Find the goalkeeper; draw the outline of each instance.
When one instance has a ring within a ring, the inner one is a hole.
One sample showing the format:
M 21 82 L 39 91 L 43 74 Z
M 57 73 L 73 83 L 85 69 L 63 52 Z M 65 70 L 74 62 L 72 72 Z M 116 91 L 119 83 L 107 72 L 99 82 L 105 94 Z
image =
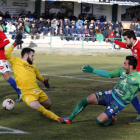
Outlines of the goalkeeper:
M 93 73 L 104 77 L 120 77 L 120 79 L 116 86 L 111 90 L 101 91 L 103 92 L 98 92 L 94 93 L 89 96 L 85 98 L 80 102 L 78 103 L 74 109 L 69 117 L 65 118 L 58 118 L 58 120 L 62 123 L 71 123 L 74 118 L 75 117 L 82 111 L 84 110 L 87 105 L 104 105 L 106 106 L 106 110 L 96 118 L 96 123 L 100 125 L 107 125 L 112 124 L 115 120 L 117 113 L 119 113 L 123 108 L 127 106 L 127 104 L 131 103 L 136 96 L 140 87 L 140 74 L 135 70 L 137 65 L 137 61 L 135 57 L 133 56 L 127 56 L 122 68 L 116 69 L 118 70 L 110 71 L 98 70 L 93 68 L 88 65 L 83 67 L 83 72 Z
M 43 78 L 39 73 L 36 66 L 33 62 L 34 58 L 34 50 L 30 48 L 24 48 L 21 53 L 22 59 L 15 57 L 11 54 L 11 53 L 16 46 L 23 43 L 21 40 L 22 39 L 22 35 L 18 34 L 14 43 L 5 51 L 5 55 L 11 64 L 12 65 L 15 77 L 15 80 L 17 84 L 17 87 L 21 90 L 22 96 L 22 100 L 30 107 L 40 112 L 45 116 L 56 121 L 57 121 L 58 116 L 53 113 L 54 112 L 49 111 L 51 107 L 51 103 L 47 95 L 38 87 L 37 83 L 36 78 L 42 82 L 43 82 L 46 87 L 49 88 L 48 77 L 47 79 L 43 79 Z

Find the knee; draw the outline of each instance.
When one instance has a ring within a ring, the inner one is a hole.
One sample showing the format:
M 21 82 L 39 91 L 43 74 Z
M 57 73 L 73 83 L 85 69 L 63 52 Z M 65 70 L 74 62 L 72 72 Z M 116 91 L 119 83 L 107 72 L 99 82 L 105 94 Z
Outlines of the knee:
M 96 117 L 96 123 L 99 125 L 103 125 L 102 121 L 101 123 Z

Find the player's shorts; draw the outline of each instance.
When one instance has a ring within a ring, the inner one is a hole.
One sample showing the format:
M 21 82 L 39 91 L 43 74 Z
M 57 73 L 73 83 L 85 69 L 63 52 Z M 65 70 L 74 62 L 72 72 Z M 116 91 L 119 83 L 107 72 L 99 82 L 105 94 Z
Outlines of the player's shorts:
M 105 105 L 106 106 L 106 110 L 104 112 L 110 119 L 114 116 L 118 114 L 124 107 L 119 104 L 112 96 L 111 94 L 111 90 L 107 90 L 109 91 L 97 92 L 95 94 L 99 105 Z
M 36 101 L 36 100 L 40 103 L 48 99 L 48 97 L 44 92 L 44 91 L 38 88 L 36 89 L 31 89 L 25 90 L 21 90 L 22 95 L 22 99 L 29 107 L 30 102 L 35 101 Z
M 4 73 L 10 71 L 11 71 L 11 70 L 8 64 L 7 60 L 0 60 L 0 73 Z

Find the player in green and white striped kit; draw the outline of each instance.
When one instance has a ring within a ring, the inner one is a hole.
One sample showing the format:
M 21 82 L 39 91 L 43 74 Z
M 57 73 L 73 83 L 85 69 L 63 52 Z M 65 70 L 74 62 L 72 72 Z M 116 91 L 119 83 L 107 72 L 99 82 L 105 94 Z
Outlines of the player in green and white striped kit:
M 120 80 L 112 90 L 110 90 L 99 92 L 94 93 L 89 96 L 85 98 L 79 103 L 76 106 L 69 117 L 65 118 L 58 118 L 58 120 L 62 123 L 71 123 L 71 122 L 74 118 L 76 116 L 82 111 L 84 110 L 87 105 L 93 105 L 91 104 L 102 105 L 106 105 L 106 110 L 96 118 L 96 120 L 97 124 L 101 125 L 105 125 L 112 124 L 115 120 L 115 118 L 116 114 L 120 112 L 123 108 L 127 106 L 127 104 L 131 103 L 136 96 L 140 87 L 140 74 L 135 70 L 137 65 L 137 61 L 135 57 L 133 56 L 127 56 L 122 68 L 116 69 L 118 70 L 110 71 L 98 70 L 93 68 L 88 65 L 83 67 L 83 72 L 93 73 L 104 77 L 120 77 Z

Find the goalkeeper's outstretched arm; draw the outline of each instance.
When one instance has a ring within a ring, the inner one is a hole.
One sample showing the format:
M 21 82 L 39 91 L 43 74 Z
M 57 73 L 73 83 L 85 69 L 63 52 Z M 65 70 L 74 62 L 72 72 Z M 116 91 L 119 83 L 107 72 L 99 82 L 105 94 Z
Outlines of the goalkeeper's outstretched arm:
M 120 75 L 119 71 L 117 70 L 112 71 L 100 70 L 95 69 L 88 65 L 87 66 L 83 66 L 82 71 L 86 73 L 92 73 L 96 74 L 100 76 L 107 77 L 119 77 Z

